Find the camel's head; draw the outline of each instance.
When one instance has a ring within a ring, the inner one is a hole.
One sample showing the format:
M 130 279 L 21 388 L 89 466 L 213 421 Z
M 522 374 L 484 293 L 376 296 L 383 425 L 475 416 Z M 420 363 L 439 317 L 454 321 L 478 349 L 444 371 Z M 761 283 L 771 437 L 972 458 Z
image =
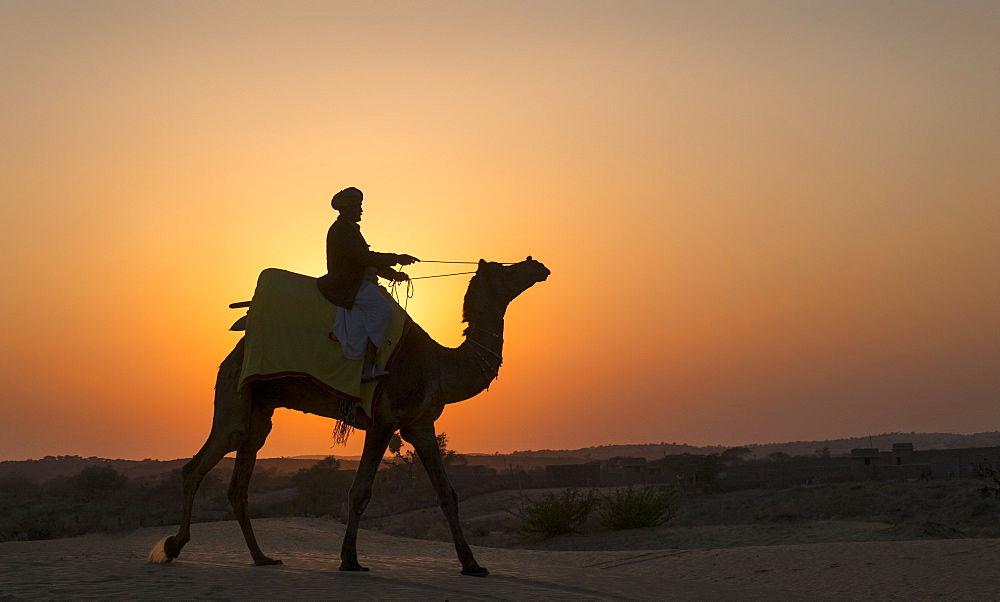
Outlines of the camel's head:
M 490 284 L 493 291 L 500 300 L 508 303 L 536 283 L 546 280 L 551 272 L 541 263 L 528 256 L 525 261 L 507 265 L 480 260 L 476 274 L 477 278 L 480 274 Z
M 476 313 L 487 306 L 492 305 L 504 306 L 536 283 L 546 280 L 551 272 L 541 263 L 529 256 L 524 261 L 508 265 L 480 260 L 476 273 L 471 282 L 465 300 L 465 322 L 476 318 Z

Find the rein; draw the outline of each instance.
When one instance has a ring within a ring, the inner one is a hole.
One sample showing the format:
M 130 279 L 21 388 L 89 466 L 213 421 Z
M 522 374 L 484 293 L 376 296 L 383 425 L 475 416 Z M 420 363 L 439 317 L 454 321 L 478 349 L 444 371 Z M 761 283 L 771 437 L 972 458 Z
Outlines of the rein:
M 434 263 L 457 264 L 478 264 L 478 261 L 450 261 L 428 260 L 419 260 L 418 263 Z M 503 265 L 512 265 L 518 262 L 497 262 Z
M 405 281 L 405 291 L 400 291 L 400 281 L 390 281 L 388 288 L 394 299 L 402 305 L 405 312 L 408 306 L 408 302 L 414 295 L 414 290 L 413 280 L 420 279 L 436 278 L 460 275 L 475 274 L 475 271 L 462 272 L 415 277 L 411 277 Z M 479 263 L 477 262 L 456 262 L 430 261 L 427 263 Z
M 410 277 L 406 282 L 405 292 L 401 293 L 398 289 L 399 281 L 390 281 L 388 287 L 394 299 L 399 303 L 401 296 L 404 300 L 402 304 L 405 311 L 408 304 L 408 300 L 413 297 L 414 291 L 412 280 L 421 279 L 437 278 L 461 275 L 475 274 L 477 271 L 467 271 L 463 272 L 451 273 L 425 276 Z M 460 264 L 468 264 L 477 265 L 479 261 L 454 261 L 432 260 L 423 260 L 418 263 Z M 512 265 L 517 262 L 498 262 L 502 265 Z
M 434 278 L 450 276 L 458 275 L 471 274 L 475 274 L 475 271 L 466 271 L 468 272 L 463 272 L 444 274 L 435 275 L 427 276 L 411 277 L 410 280 L 421 279 Z

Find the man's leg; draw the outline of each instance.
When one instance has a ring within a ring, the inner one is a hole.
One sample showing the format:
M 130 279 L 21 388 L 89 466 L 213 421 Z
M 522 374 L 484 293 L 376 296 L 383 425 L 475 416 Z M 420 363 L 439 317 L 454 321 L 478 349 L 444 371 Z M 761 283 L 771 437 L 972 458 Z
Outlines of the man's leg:
M 376 360 L 378 348 L 368 338 L 366 345 L 362 375 L 362 382 L 364 383 L 383 378 L 390 373 L 386 371 L 377 369 L 376 364 Z
M 363 284 L 356 298 L 355 305 L 361 307 L 364 312 L 365 329 L 367 334 L 364 364 L 362 375 L 362 382 L 369 382 L 389 375 L 387 371 L 377 369 L 376 364 L 377 351 L 386 338 L 393 311 L 390 303 L 381 293 L 378 287 L 374 285 Z

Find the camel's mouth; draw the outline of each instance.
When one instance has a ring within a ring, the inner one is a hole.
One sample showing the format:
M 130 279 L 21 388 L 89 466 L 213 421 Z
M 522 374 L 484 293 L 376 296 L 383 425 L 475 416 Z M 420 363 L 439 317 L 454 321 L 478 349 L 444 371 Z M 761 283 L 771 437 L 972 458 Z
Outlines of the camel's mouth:
M 508 264 L 505 269 L 510 270 L 508 274 L 517 274 L 517 277 L 520 282 L 522 287 L 519 292 L 521 292 L 534 284 L 547 280 L 547 279 L 552 272 L 540 262 L 529 256 L 526 260 L 515 264 Z
M 532 267 L 534 270 L 533 279 L 535 283 L 545 281 L 552 272 L 542 264 L 534 260 L 528 260 L 533 263 Z

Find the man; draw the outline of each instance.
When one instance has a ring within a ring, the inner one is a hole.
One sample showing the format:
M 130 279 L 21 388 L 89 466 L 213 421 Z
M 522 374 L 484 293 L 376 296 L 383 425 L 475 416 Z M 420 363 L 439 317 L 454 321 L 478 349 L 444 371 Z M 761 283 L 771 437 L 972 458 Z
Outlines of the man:
M 419 260 L 411 255 L 373 252 L 360 232 L 363 195 L 357 188 L 349 187 L 333 196 L 331 205 L 340 214 L 328 231 L 326 246 L 328 273 L 318 279 L 318 287 L 326 299 L 338 306 L 333 333 L 341 343 L 344 354 L 349 359 L 363 359 L 362 383 L 385 377 L 389 372 L 375 369 L 376 352 L 386 338 L 392 314 L 392 304 L 382 295 L 377 283 L 377 276 L 396 281 L 405 281 L 409 279 L 405 273 L 392 269 L 394 265 L 408 265 Z

